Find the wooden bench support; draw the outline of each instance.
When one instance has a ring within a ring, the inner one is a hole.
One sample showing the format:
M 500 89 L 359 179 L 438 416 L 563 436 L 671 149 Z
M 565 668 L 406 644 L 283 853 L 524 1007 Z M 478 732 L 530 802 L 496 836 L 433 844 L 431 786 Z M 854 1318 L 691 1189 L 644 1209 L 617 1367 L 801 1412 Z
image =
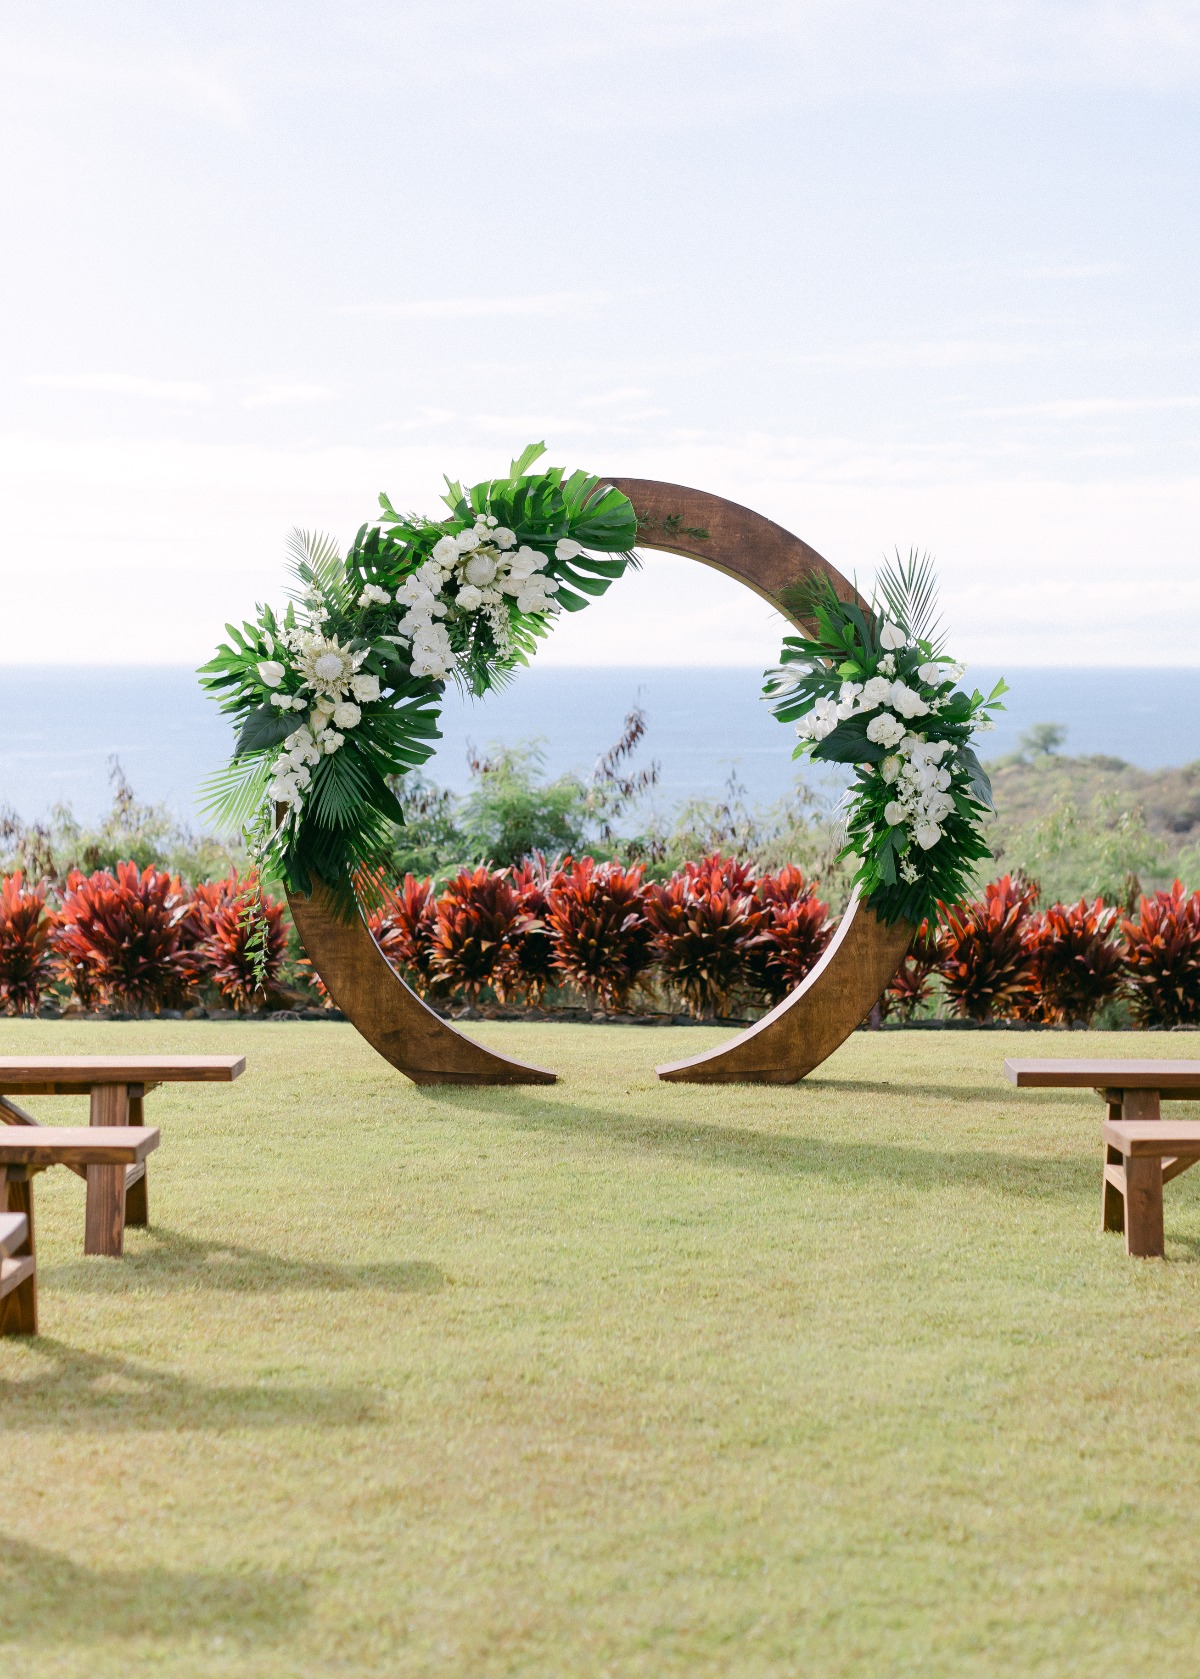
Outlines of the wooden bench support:
M 141 1163 L 125 1168 L 125 1211 L 124 1222 L 127 1227 L 145 1227 L 149 1226 L 148 1205 L 148 1181 L 146 1165 Z
M 20 1169 L 0 1167 L 0 1234 L 0 1300 L 0 1335 L 36 1335 L 38 1331 L 38 1314 L 32 1190 L 32 1178 Z
M 1124 1231 L 1127 1254 L 1138 1257 L 1164 1257 L 1163 1184 L 1200 1161 L 1200 1122 L 1168 1122 L 1156 1117 L 1145 1120 L 1107 1120 L 1102 1127 L 1104 1146 L 1102 1228 L 1107 1231 Z

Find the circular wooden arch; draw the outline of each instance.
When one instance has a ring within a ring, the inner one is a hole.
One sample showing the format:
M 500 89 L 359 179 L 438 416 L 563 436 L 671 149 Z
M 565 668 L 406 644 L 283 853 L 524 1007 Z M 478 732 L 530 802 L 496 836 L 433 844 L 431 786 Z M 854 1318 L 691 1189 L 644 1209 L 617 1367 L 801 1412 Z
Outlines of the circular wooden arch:
M 861 1023 L 894 977 L 916 931 L 908 921 L 886 926 L 854 896 L 822 958 L 791 995 L 752 1026 L 711 1051 L 655 1069 L 666 1081 L 792 1083 L 802 1078 L 829 1056 Z M 348 924 L 338 917 L 327 889 L 318 886 L 309 897 L 289 892 L 289 904 L 305 950 L 337 1006 L 385 1059 L 418 1084 L 554 1083 L 555 1073 L 491 1052 L 441 1019 L 390 967 L 360 915 Z M 766 518 L 719 496 L 654 480 L 612 478 L 609 482 L 631 499 L 638 516 L 639 545 L 696 559 L 747 585 L 800 628 L 806 627 L 782 601 L 781 595 L 815 571 L 825 572 L 841 598 L 857 599 L 853 586 L 809 545 Z

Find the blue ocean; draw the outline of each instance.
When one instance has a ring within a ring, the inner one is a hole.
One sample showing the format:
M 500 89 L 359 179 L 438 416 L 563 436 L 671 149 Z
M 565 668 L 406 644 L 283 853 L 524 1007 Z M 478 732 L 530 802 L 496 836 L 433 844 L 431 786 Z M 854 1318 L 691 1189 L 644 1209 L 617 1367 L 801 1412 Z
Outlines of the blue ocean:
M 795 779 L 792 732 L 775 720 L 759 696 L 761 673 L 758 669 L 658 667 L 546 667 L 525 671 L 507 690 L 478 703 L 451 696 L 443 714 L 443 739 L 426 773 L 455 790 L 466 788 L 469 750 L 536 740 L 544 750 L 546 772 L 587 771 L 620 734 L 623 717 L 635 703 L 644 709 L 649 728 L 635 765 L 657 761 L 661 769 L 655 803 L 666 809 L 689 796 L 716 796 L 735 775 L 750 802 L 766 806 L 786 793 Z M 227 757 L 232 735 L 218 710 L 185 667 L 24 667 L 0 671 L 0 802 L 28 820 L 44 816 L 56 803 L 69 803 L 81 820 L 95 819 L 109 804 L 108 765 L 117 757 L 140 800 L 167 803 L 179 816 L 196 824 L 198 786 Z M 1036 722 L 1065 725 L 1069 753 L 1109 753 L 1148 769 L 1200 760 L 1200 669 L 1017 668 L 1005 672 L 1011 688 L 1000 723 L 983 741 L 983 757 L 995 757 L 1014 749 L 1020 734 Z M 967 678 L 986 690 L 1000 673 L 973 667 Z

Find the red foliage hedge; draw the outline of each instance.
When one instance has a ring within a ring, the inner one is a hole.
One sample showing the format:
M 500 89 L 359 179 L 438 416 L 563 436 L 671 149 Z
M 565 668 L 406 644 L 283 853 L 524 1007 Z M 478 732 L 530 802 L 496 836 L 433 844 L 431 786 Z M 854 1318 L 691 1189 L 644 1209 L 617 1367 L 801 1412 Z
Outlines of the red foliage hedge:
M 1164 1027 L 1196 1024 L 1200 1019 L 1200 891 L 1187 896 L 1177 879 L 1170 892 L 1159 892 L 1141 900 L 1138 918 L 1123 920 L 1125 984 L 1135 1016 L 1143 1027 Z
M 1065 1024 L 1091 1023 L 1101 1006 L 1116 995 L 1122 980 L 1122 951 L 1116 936 L 1119 911 L 1105 906 L 1099 898 L 1089 905 L 1084 898 L 1074 905 L 1055 904 L 1028 922 L 1023 938 L 1030 957 L 1035 996 L 1043 1019 Z
M 1033 996 L 1031 957 L 1025 941 L 1025 925 L 1037 899 L 1037 888 L 1007 876 L 986 886 L 984 899 L 940 907 L 944 927 L 940 939 L 940 970 L 947 995 L 960 1013 L 979 1022 L 995 1018 L 1012 1018 Z
M 546 895 L 545 921 L 553 940 L 551 961 L 554 971 L 606 1009 L 616 1011 L 627 1007 L 632 989 L 652 964 L 654 933 L 650 921 L 643 865 L 626 868 L 615 862 L 596 863 L 589 856 L 576 861 L 569 859 L 550 881 Z
M 0 881 L 0 1005 L 6 1013 L 33 1013 L 56 975 L 51 941 L 58 919 L 46 906 L 44 885 L 25 888 L 20 871 Z
M 533 918 L 528 914 L 507 870 L 493 871 L 482 864 L 473 870 L 464 869 L 448 883 L 437 902 L 431 966 L 435 975 L 444 982 L 448 990 L 476 1002 L 484 988 L 490 986 L 502 1001 L 518 987 L 517 946 Z
M 195 904 L 178 879 L 148 866 L 141 874 L 134 862 L 118 863 L 115 877 L 104 869 L 86 877 L 74 870 L 68 877 L 59 925 L 53 934 L 54 944 L 77 991 L 131 1010 L 183 1005 L 190 985 L 188 953 L 194 943 Z
M 800 868 L 788 864 L 776 874 L 759 877 L 754 892 L 760 908 L 758 931 L 747 947 L 748 975 L 752 986 L 772 1005 L 782 1000 L 804 978 L 820 958 L 833 935 L 833 924 L 829 921 L 828 906 L 817 897 L 814 884 L 806 881 Z

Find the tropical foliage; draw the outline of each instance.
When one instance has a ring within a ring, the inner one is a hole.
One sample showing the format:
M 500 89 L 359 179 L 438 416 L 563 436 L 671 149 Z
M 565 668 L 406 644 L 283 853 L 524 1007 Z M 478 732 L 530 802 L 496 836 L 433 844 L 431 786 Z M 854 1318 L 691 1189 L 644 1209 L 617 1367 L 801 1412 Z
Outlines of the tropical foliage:
M 545 449 L 538 443 L 512 462 L 508 476 L 471 487 L 447 483 L 448 517 L 437 520 L 397 512 L 385 494 L 380 518 L 362 527 L 344 558 L 333 539 L 296 531 L 289 542 L 295 591 L 284 612 L 260 605 L 255 621 L 227 627 L 229 636 L 200 677 L 238 727 L 233 763 L 208 786 L 207 810 L 219 820 L 243 830 L 263 873 L 303 892 L 321 880 L 347 915 L 353 910 L 355 882 L 376 880 L 389 859 L 393 829 L 404 817 L 390 779 L 419 767 L 432 753 L 444 683 L 452 679 L 476 695 L 496 687 L 529 658 L 560 609 L 576 611 L 604 592 L 632 561 L 637 519 L 627 497 L 583 472 L 529 471 Z
M 794 755 L 855 765 L 855 781 L 848 799 L 845 856 L 857 859 L 855 882 L 876 914 L 888 924 L 904 918 L 916 924 L 934 913 L 939 901 L 953 902 L 968 889 L 977 864 L 989 854 L 981 823 L 992 804 L 990 784 L 971 743 L 974 733 L 988 726 L 1006 685 L 999 682 L 988 697 L 955 688 L 963 669 L 946 658 L 935 616 L 935 585 L 929 557 L 910 556 L 884 567 L 872 605 L 840 598 L 822 571 L 782 599 L 813 626 L 807 635 L 785 637 L 779 669 L 768 675 L 765 690 L 779 719 L 796 723 L 800 740 Z

